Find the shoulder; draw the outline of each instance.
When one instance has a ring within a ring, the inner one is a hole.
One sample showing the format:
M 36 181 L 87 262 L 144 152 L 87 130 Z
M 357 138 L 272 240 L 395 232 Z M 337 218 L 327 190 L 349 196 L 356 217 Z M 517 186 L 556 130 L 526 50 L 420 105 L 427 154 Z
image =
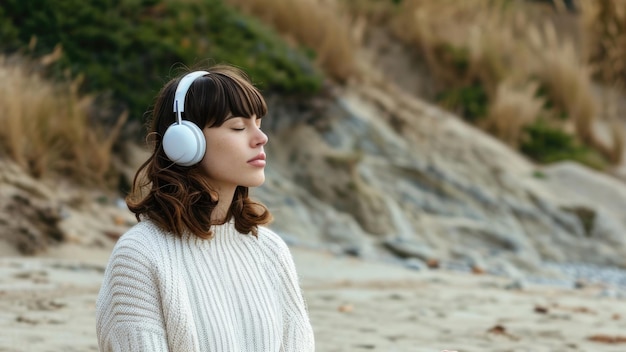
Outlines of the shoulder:
M 118 240 L 117 246 L 131 246 L 135 244 L 140 245 L 153 245 L 169 235 L 157 225 L 149 220 L 142 220 L 127 230 Z
M 160 252 L 160 248 L 166 246 L 167 241 L 167 237 L 171 237 L 154 223 L 148 220 L 143 220 L 136 224 L 126 231 L 118 240 L 112 251 L 111 257 L 114 258 L 120 256 L 131 256 L 137 259 L 142 258 L 146 260 L 150 259 Z
M 133 226 L 119 238 L 110 255 L 105 272 L 101 292 L 102 295 L 116 287 L 116 290 L 121 290 L 132 296 L 136 293 L 134 287 L 141 287 L 141 291 L 151 292 L 157 280 L 159 270 L 157 269 L 162 261 L 159 257 L 159 252 L 158 247 L 159 237 L 164 236 L 163 232 L 158 230 L 157 226 L 149 222 L 142 221 Z
M 274 249 L 277 251 L 285 252 L 283 251 L 289 251 L 288 247 L 286 243 L 280 236 L 270 229 L 266 227 L 260 226 L 258 228 L 258 238 L 259 242 L 263 245 Z
M 283 266 L 287 263 L 293 263 L 293 258 L 291 252 L 286 242 L 277 234 L 273 231 L 265 227 L 258 227 L 258 239 L 261 247 L 266 254 L 274 264 L 279 264 Z

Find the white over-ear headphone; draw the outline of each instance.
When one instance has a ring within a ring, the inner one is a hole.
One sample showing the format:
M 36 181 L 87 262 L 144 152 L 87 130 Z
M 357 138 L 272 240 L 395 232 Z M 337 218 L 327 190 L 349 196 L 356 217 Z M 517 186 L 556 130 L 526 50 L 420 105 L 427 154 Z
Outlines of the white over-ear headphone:
M 185 98 L 188 90 L 193 82 L 198 78 L 209 74 L 209 72 L 203 71 L 195 71 L 184 76 L 180 81 L 176 89 L 173 110 L 176 115 L 176 122 L 169 126 L 163 137 L 163 149 L 168 158 L 178 165 L 185 166 L 191 166 L 201 161 L 206 151 L 206 141 L 201 129 L 195 123 L 186 120 L 182 120 L 181 114 L 185 108 Z

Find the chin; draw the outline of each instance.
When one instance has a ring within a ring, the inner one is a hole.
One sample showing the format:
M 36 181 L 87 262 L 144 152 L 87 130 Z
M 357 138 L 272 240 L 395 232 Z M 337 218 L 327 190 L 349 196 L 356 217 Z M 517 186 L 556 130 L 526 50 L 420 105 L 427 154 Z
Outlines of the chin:
M 242 186 L 251 188 L 260 186 L 264 183 L 265 179 L 265 178 L 264 174 L 263 176 L 254 178 L 254 179 L 247 180 Z

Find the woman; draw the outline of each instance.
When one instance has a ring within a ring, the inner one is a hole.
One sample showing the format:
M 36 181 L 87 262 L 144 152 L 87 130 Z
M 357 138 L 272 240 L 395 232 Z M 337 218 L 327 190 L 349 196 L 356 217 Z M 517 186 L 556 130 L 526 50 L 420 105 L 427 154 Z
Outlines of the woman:
M 260 130 L 261 120 L 268 110 L 262 96 L 241 71 L 227 66 L 218 66 L 205 71 L 196 71 L 168 82 L 157 96 L 151 122 L 151 134 L 155 140 L 152 156 L 139 168 L 127 204 L 139 222 L 120 238 L 111 255 L 97 302 L 97 332 L 100 351 L 314 351 L 314 338 L 292 258 L 286 244 L 273 232 L 262 226 L 272 220 L 269 210 L 248 198 L 248 188 L 261 185 L 264 181 L 265 154 L 264 147 L 269 138 Z

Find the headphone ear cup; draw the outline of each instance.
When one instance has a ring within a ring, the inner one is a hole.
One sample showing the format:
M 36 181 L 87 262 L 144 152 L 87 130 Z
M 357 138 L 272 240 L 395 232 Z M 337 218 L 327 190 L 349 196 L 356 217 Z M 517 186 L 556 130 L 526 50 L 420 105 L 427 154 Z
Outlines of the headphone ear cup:
M 191 166 L 201 161 L 204 156 L 206 149 L 206 141 L 204 135 L 199 127 L 194 123 L 183 119 L 181 124 L 175 123 L 168 127 L 163 137 L 163 149 L 168 158 L 175 163 L 182 166 Z

